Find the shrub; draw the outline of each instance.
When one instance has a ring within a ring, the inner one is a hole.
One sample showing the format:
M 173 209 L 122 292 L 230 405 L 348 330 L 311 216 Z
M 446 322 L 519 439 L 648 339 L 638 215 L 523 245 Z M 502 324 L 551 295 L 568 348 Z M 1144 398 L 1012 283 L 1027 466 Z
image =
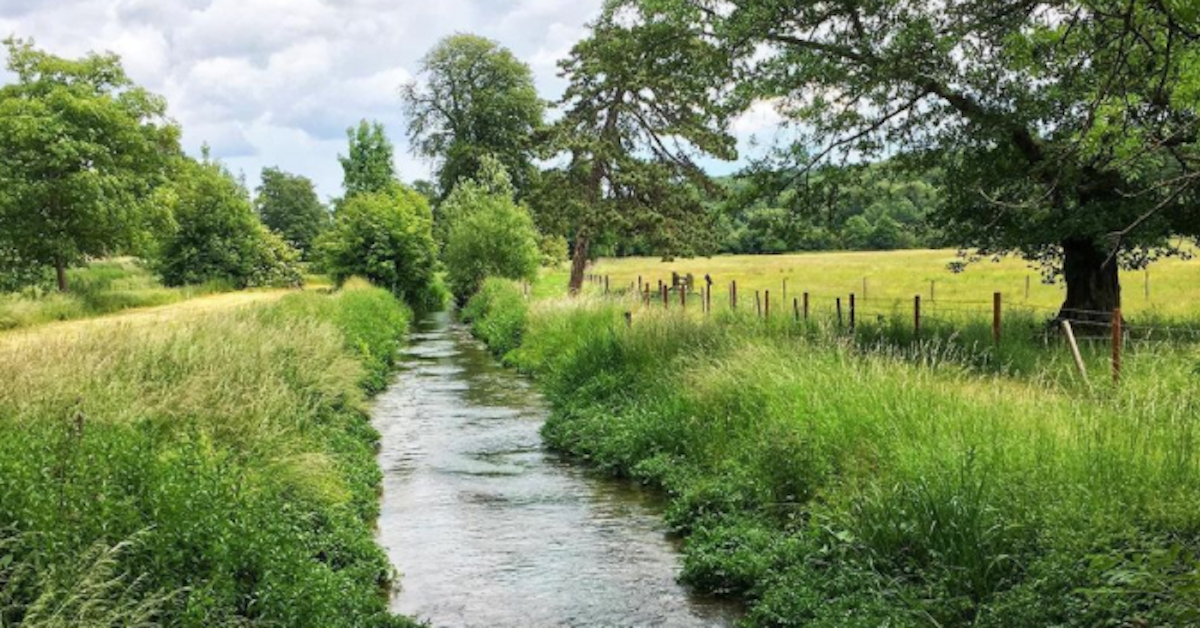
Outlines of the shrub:
M 470 180 L 459 184 L 443 204 L 442 210 L 448 225 L 443 256 L 446 265 L 449 288 L 461 305 L 479 290 L 486 278 L 497 277 L 516 280 L 536 278 L 542 257 L 539 247 L 539 236 L 528 209 L 514 201 L 511 186 L 500 165 L 486 160 L 480 180 Z
M 165 285 L 174 286 L 201 284 L 210 281 L 226 281 L 239 288 L 263 286 L 296 286 L 302 282 L 297 263 L 299 254 L 259 221 L 252 208 L 247 191 L 217 163 L 185 160 L 170 195 L 174 224 L 160 244 L 155 266 Z
M 473 334 L 482 339 L 493 352 L 502 357 L 520 345 L 521 339 L 526 325 L 527 305 L 520 287 L 512 281 L 495 278 L 484 280 L 482 287 L 463 309 L 461 315 L 463 321 L 471 324 Z
M 388 288 L 416 308 L 432 308 L 440 305 L 435 279 L 436 247 L 432 234 L 432 214 L 426 199 L 415 191 L 395 183 L 385 191 L 354 194 L 343 201 L 336 212 L 334 225 L 317 240 L 325 271 L 340 285 L 353 276 L 364 277 L 376 285 Z

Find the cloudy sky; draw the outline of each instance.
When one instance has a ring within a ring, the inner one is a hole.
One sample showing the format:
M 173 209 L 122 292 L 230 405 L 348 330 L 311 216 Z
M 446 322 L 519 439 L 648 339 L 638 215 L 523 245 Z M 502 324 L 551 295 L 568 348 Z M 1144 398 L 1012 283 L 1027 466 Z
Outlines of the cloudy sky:
M 597 12 L 602 0 L 0 0 L 0 35 L 36 39 L 39 46 L 61 56 L 79 56 L 91 50 L 118 52 L 135 81 L 168 99 L 172 116 L 183 126 L 185 147 L 195 155 L 206 141 L 215 154 L 254 185 L 263 166 L 275 166 L 314 178 L 323 196 L 338 195 L 342 176 L 336 156 L 345 150 L 345 129 L 364 117 L 384 121 L 397 148 L 397 166 L 404 180 L 430 177 L 430 164 L 409 155 L 399 99 L 399 86 L 413 78 L 420 59 L 440 38 L 458 32 L 478 33 L 501 42 L 531 66 L 543 98 L 556 99 L 564 89 L 555 65 L 586 32 L 586 24 Z M 762 111 L 736 125 L 745 138 L 770 122 L 771 112 Z M 0 84 L 11 77 L 0 71 Z

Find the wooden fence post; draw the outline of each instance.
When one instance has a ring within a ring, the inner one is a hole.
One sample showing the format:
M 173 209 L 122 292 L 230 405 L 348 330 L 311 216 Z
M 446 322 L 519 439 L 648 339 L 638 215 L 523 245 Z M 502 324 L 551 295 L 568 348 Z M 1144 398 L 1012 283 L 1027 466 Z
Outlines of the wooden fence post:
M 862 281 L 862 300 L 865 301 L 868 299 L 868 278 L 864 277 Z
M 679 289 L 680 297 L 680 304 L 682 308 L 686 309 L 687 303 L 687 289 L 686 285 L 682 285 Z
M 852 292 L 849 297 L 849 330 L 853 333 L 856 327 L 856 295 Z
M 920 340 L 921 328 L 921 295 L 915 295 L 914 300 L 914 335 L 917 340 Z
M 1031 293 L 1031 280 L 1029 275 L 1026 275 L 1025 280 L 1025 300 L 1028 301 L 1030 297 Z
M 643 280 L 642 275 L 638 275 L 637 280 L 637 291 L 640 293 L 642 290 Z
M 706 309 L 707 313 L 712 314 L 712 286 L 710 283 L 706 288 L 706 297 L 705 295 Z
M 1002 292 L 995 292 L 993 302 L 993 339 L 996 347 L 1000 346 L 1002 335 Z
M 632 312 L 628 311 L 625 314 L 625 319 L 627 328 L 632 328 Z
M 647 308 L 650 306 L 650 299 L 651 301 L 650 292 L 650 287 L 649 283 L 645 283 L 643 287 L 644 299 L 644 303 Z
M 604 293 L 607 295 L 610 291 L 610 276 L 605 274 L 604 279 Z
M 764 318 L 769 319 L 770 317 L 770 290 L 766 290 L 764 297 Z
M 1085 383 L 1091 386 L 1087 374 L 1086 366 L 1081 355 L 1071 324 L 1069 320 L 1064 319 L 1062 323 L 1076 366 Z
M 782 302 L 786 303 L 788 294 L 788 279 L 784 278 L 782 284 Z
M 661 287 L 661 295 L 664 309 L 669 309 L 669 289 L 664 283 Z
M 761 318 L 762 316 L 762 309 L 761 292 L 757 290 L 755 292 L 756 314 Z
M 839 296 L 836 300 L 837 321 L 838 327 L 840 330 L 843 325 L 843 317 L 842 300 Z
M 1121 309 L 1118 308 L 1113 311 L 1112 318 L 1112 372 L 1114 385 L 1119 384 L 1121 379 L 1123 338 L 1122 325 L 1123 325 Z
M 794 298 L 793 300 L 794 318 L 797 323 L 801 320 L 800 309 L 799 298 Z
M 731 309 L 736 310 L 738 305 L 738 301 L 737 284 L 734 280 L 731 284 Z
M 803 315 L 804 321 L 808 321 L 810 317 L 810 294 L 806 291 L 803 295 Z

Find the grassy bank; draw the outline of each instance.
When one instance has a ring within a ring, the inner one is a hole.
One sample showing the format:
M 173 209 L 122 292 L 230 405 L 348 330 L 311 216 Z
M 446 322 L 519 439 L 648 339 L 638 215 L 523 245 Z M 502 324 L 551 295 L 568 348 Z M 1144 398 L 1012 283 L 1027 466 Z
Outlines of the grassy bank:
M 410 317 L 406 308 L 384 291 L 354 285 L 336 295 L 292 294 L 277 302 L 218 313 L 202 312 L 163 324 L 113 324 L 102 333 L 48 334 L 5 344 L 0 365 L 0 626 L 264 625 L 303 626 L 393 626 L 409 624 L 388 614 L 384 590 L 393 576 L 385 556 L 372 540 L 380 474 L 374 459 L 375 438 L 364 409 L 365 392 L 381 388 Z
M 518 289 L 495 284 L 470 309 L 475 326 L 496 346 L 517 346 L 506 359 L 536 376 L 555 410 L 544 432 L 551 445 L 612 472 L 661 487 L 671 496 L 670 523 L 687 538 L 683 579 L 703 591 L 742 596 L 750 602 L 749 624 L 757 626 L 1192 626 L 1200 621 L 1200 464 L 1195 456 L 1200 398 L 1194 379 L 1200 360 L 1194 350 L 1143 348 L 1131 355 L 1130 377 L 1121 388 L 1065 386 L 1049 375 L 1008 376 L 1005 369 L 979 368 L 942 343 L 904 349 L 886 342 L 871 344 L 780 323 L 762 326 L 728 314 L 709 318 L 645 311 L 626 329 L 623 304 L 600 301 L 527 303 L 511 296 Z
M 50 322 L 72 320 L 109 314 L 128 309 L 166 305 L 208 294 L 230 290 L 230 287 L 216 283 L 178 288 L 164 288 L 151 271 L 131 257 L 92 262 L 85 267 L 68 270 L 69 292 L 64 294 L 45 288 L 30 288 L 18 293 L 0 293 L 0 331 L 28 327 Z

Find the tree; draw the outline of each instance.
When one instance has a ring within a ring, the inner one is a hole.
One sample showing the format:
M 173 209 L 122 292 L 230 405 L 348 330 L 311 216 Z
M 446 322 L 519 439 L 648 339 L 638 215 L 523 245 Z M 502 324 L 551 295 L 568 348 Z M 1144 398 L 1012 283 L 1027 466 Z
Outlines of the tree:
M 265 168 L 262 173 L 261 182 L 255 198 L 255 210 L 264 224 L 307 257 L 317 236 L 327 227 L 330 221 L 329 212 L 317 196 L 313 182 L 305 177 L 284 172 L 277 168 Z
M 63 59 L 35 49 L 32 42 L 7 39 L 8 67 L 16 81 L 0 88 L 0 249 L 8 249 L 25 264 L 55 268 L 59 291 L 68 290 L 66 269 L 90 257 L 139 248 L 165 216 L 147 201 L 154 189 L 163 182 L 167 155 L 178 153 L 178 129 L 165 116 L 166 102 L 132 83 L 125 73 L 117 56 L 91 54 L 79 60 Z
M 333 226 L 318 238 L 318 246 L 326 271 L 340 284 L 353 276 L 360 276 L 389 289 L 415 307 L 436 307 L 438 298 L 434 290 L 436 255 L 436 247 L 432 234 L 432 215 L 427 201 L 420 194 L 394 182 L 384 190 L 354 194 L 345 199 L 336 214 Z
M 212 281 L 225 281 L 238 288 L 269 286 L 299 286 L 302 280 L 296 265 L 298 253 L 278 236 L 267 229 L 254 214 L 248 190 L 218 163 L 209 160 L 206 153 L 204 161 L 181 158 L 172 185 L 158 199 L 172 209 L 173 225 L 161 239 L 155 266 L 165 285 L 174 286 L 196 284 Z
M 591 35 L 574 47 L 569 58 L 561 63 L 562 75 L 571 82 L 563 98 L 564 116 L 554 129 L 554 141 L 571 155 L 571 164 L 552 177 L 563 181 L 562 189 L 573 197 L 563 205 L 574 213 L 574 236 L 570 289 L 573 295 L 581 289 L 592 242 L 605 230 L 640 234 L 650 248 L 669 255 L 686 253 L 696 248 L 712 248 L 711 232 L 703 227 L 707 218 L 699 189 L 713 186 L 694 159 L 705 154 L 725 159 L 735 159 L 735 144 L 727 132 L 727 112 L 712 103 L 711 95 L 726 90 L 728 67 L 725 55 L 698 32 L 673 29 L 668 25 L 619 12 L 609 5 L 593 25 Z
M 411 145 L 415 153 L 438 162 L 438 184 L 443 195 L 449 195 L 460 180 L 475 178 L 486 155 L 499 160 L 510 174 L 519 193 L 524 194 L 535 171 L 531 163 L 534 131 L 542 125 L 544 104 L 538 96 L 530 68 L 496 42 L 475 35 L 457 34 L 444 39 L 422 60 L 421 71 L 425 78 L 424 85 L 413 82 L 402 88 Z
M 1200 23 L 1190 3 L 1153 0 L 950 0 L 936 4 L 918 0 L 895 0 L 800 3 L 781 0 L 629 0 L 682 34 L 701 27 L 737 63 L 740 106 L 769 98 L 788 119 L 811 157 L 795 165 L 792 182 L 812 167 L 833 159 L 865 159 L 903 150 L 937 159 L 947 166 L 950 197 L 936 216 L 948 233 L 988 254 L 1018 251 L 1062 273 L 1068 287 L 1061 318 L 1102 318 L 1120 304 L 1119 264 L 1138 266 L 1162 249 L 1171 234 L 1200 234 L 1200 215 L 1195 198 L 1200 181 L 1196 102 L 1200 91 Z
M 375 193 L 391 189 L 397 181 L 394 163 L 394 149 L 382 124 L 363 120 L 358 126 L 347 130 L 349 146 L 348 156 L 338 156 L 344 171 L 344 190 L 347 198 L 362 193 Z
M 514 191 L 507 174 L 496 159 L 485 158 L 478 178 L 461 182 L 441 205 L 448 223 L 446 241 L 443 255 L 450 289 L 461 305 L 471 298 L 489 277 L 534 280 L 542 260 L 538 234 L 528 209 L 514 201 Z

